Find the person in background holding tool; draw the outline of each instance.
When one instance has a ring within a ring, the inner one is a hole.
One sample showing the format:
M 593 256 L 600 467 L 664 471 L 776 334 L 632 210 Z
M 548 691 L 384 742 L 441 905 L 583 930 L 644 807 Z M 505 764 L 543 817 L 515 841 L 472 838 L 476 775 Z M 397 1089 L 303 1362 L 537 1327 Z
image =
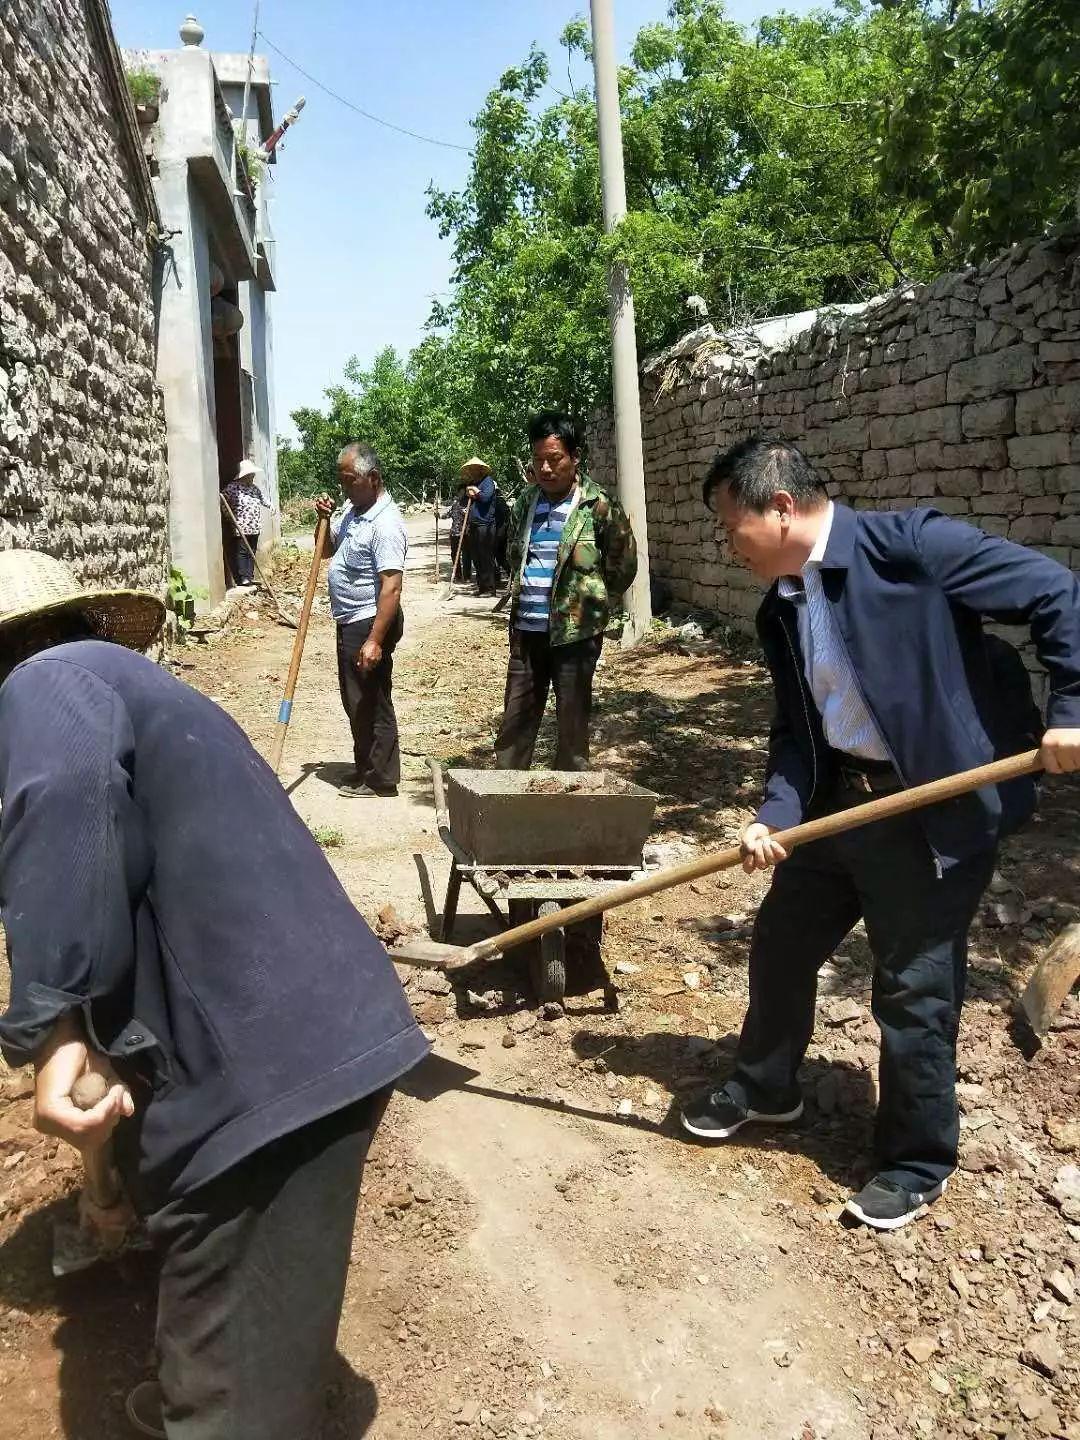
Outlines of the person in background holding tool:
M 240 463 L 235 477 L 222 492 L 236 523 L 228 522 L 233 532 L 231 567 L 237 584 L 245 587 L 255 585 L 253 553 L 257 551 L 261 527 L 261 510 L 271 508 L 254 478 L 261 473 L 249 458 Z
M 393 654 L 405 627 L 400 597 L 408 543 L 401 512 L 384 487 L 379 457 L 370 446 L 355 441 L 340 452 L 337 462 L 338 478 L 347 503 L 337 512 L 329 495 L 316 501 L 318 515 L 330 518 L 325 554 L 331 559 L 327 578 L 332 611 L 337 627 L 337 660 L 341 699 L 350 724 L 354 745 L 355 775 L 339 787 L 339 794 L 350 799 L 396 795 L 400 774 L 398 727 L 392 696 Z
M 884 1230 L 905 1225 L 941 1194 L 956 1166 L 959 1128 L 955 1088 L 955 1048 L 964 990 L 968 928 L 993 871 L 998 841 L 1030 817 L 1036 800 L 1034 779 L 1024 778 L 793 850 L 791 857 L 769 837 L 781 828 L 1039 745 L 1040 719 L 1016 651 L 982 630 L 982 618 L 1029 626 L 1039 658 L 1049 673 L 1048 727 L 1041 739 L 1040 762 L 1049 774 L 1080 769 L 1080 583 L 1057 561 L 929 509 L 857 512 L 829 500 L 822 481 L 797 448 L 781 440 L 750 439 L 715 457 L 704 483 L 704 498 L 736 556 L 770 586 L 756 621 L 776 694 L 763 805 L 741 837 L 747 871 L 778 867 L 756 920 L 749 961 L 750 1003 L 727 1086 L 684 1108 L 682 1126 L 704 1140 L 723 1141 L 749 1122 L 788 1124 L 804 1111 L 795 1076 L 813 1031 L 817 972 L 861 916 L 875 960 L 871 1006 L 881 1034 L 876 1144 L 879 1172 L 845 1207 L 858 1220 Z
M 478 596 L 495 595 L 497 582 L 496 556 L 497 487 L 487 464 L 477 456 L 463 463 L 460 474 L 465 486 L 465 496 L 472 501 L 469 517 L 469 529 L 465 549 L 470 558 L 471 567 L 476 579 Z
M 35 1124 L 91 1156 L 110 1140 L 115 1162 L 161 1256 L 158 1327 L 160 1386 L 144 1381 L 129 1398 L 128 1413 L 139 1432 L 175 1440 L 296 1440 L 313 1432 L 333 1351 L 349 1261 L 362 1164 L 390 1086 L 428 1052 L 384 949 L 350 902 L 310 832 L 242 731 L 221 709 L 140 654 L 161 628 L 165 607 L 148 593 L 83 591 L 63 563 L 34 552 L 6 551 L 0 555 L 0 897 L 11 967 L 10 1001 L 0 1020 L 0 1045 L 9 1064 L 36 1066 Z M 103 1099 L 81 1109 L 77 1083 L 90 1072 L 110 1081 Z M 235 846 L 237 832 L 258 837 L 258 846 Z
M 515 501 L 510 522 L 510 566 L 512 578 L 509 658 L 503 717 L 495 743 L 496 764 L 501 769 L 529 769 L 550 688 L 555 691 L 558 740 L 555 769 L 580 770 L 588 768 L 593 676 L 611 614 L 636 574 L 637 550 L 630 523 L 620 505 L 586 477 L 580 477 L 580 446 L 576 424 L 567 415 L 548 410 L 531 419 L 527 432 L 532 452 L 530 484 Z
M 462 482 L 455 494 L 446 514 L 443 518 L 450 518 L 450 554 L 449 565 L 453 568 L 455 557 L 460 554 L 458 569 L 458 579 L 467 580 L 471 578 L 470 549 L 468 545 L 462 547 L 461 542 L 467 505 L 466 484 Z

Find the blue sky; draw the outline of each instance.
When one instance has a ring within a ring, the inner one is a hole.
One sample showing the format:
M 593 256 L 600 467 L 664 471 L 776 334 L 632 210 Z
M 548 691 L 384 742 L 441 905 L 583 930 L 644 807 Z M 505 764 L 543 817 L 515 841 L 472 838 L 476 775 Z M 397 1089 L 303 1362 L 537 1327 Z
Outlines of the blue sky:
M 278 245 L 274 310 L 277 420 L 280 433 L 293 433 L 287 415 L 300 405 L 320 405 L 324 388 L 341 378 L 344 363 L 354 353 L 366 362 L 387 343 L 407 352 L 422 336 L 433 295 L 445 294 L 450 271 L 449 250 L 424 212 L 427 185 L 458 189 L 467 176 L 468 154 L 415 141 L 366 121 L 321 92 L 261 41 L 258 49 L 270 58 L 277 118 L 303 93 L 308 103 L 273 172 L 272 220 Z M 260 0 L 260 30 L 303 69 L 362 108 L 415 131 L 468 146 L 473 134 L 468 124 L 503 71 L 523 58 L 534 40 L 553 57 L 553 83 L 562 81 L 558 36 L 568 20 L 589 11 L 585 0 L 296 0 Z M 183 7 L 163 0 L 112 0 L 113 24 L 121 46 L 161 49 L 177 46 Z M 210 50 L 248 51 L 254 0 L 193 0 Z M 640 26 L 664 18 L 667 0 L 615 0 L 617 41 L 624 54 Z M 731 0 L 729 15 L 745 23 L 777 10 L 806 11 L 812 0 Z

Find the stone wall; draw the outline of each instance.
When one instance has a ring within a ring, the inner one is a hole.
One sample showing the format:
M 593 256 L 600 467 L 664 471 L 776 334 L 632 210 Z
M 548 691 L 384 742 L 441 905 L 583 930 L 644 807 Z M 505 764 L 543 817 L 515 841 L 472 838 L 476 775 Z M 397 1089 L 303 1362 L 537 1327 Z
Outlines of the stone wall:
M 653 571 L 669 583 L 678 602 L 709 610 L 747 630 L 761 597 L 757 582 L 723 555 L 700 497 L 703 475 L 716 450 L 753 433 L 789 438 L 813 458 L 833 495 L 857 507 L 898 508 L 929 504 L 990 531 L 1039 548 L 1080 572 L 1080 235 L 1019 246 L 988 264 L 880 298 L 848 316 L 807 315 L 802 330 L 781 347 L 762 350 L 755 335 L 718 337 L 703 333 L 646 365 L 642 401 L 650 552 Z M 590 471 L 601 484 L 615 485 L 611 422 L 602 416 L 590 429 Z
M 11 0 L 0 8 L 0 547 L 36 547 L 69 560 L 86 582 L 120 582 L 162 590 L 167 574 L 167 477 L 162 409 L 154 377 L 155 361 L 153 252 L 147 237 L 157 213 L 104 0 Z

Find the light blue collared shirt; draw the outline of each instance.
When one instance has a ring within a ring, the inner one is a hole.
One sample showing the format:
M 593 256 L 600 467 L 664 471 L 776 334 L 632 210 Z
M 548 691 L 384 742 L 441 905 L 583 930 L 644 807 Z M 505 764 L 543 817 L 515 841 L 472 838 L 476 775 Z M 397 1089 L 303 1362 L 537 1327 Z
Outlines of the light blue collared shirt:
M 338 624 L 346 624 L 375 616 L 383 571 L 404 571 L 407 548 L 407 538 L 403 519 L 398 508 L 388 493 L 383 492 L 372 506 L 363 513 L 356 511 L 350 502 L 330 519 L 330 529 L 336 547 L 328 571 L 328 586 L 333 617 Z
M 864 701 L 851 662 L 823 588 L 820 571 L 833 523 L 834 507 L 830 500 L 822 526 L 812 551 L 801 572 L 802 586 L 791 577 L 781 577 L 778 583 L 778 596 L 795 604 L 805 674 L 823 725 L 826 740 L 832 748 L 864 759 L 889 760 L 889 754 L 877 726 Z

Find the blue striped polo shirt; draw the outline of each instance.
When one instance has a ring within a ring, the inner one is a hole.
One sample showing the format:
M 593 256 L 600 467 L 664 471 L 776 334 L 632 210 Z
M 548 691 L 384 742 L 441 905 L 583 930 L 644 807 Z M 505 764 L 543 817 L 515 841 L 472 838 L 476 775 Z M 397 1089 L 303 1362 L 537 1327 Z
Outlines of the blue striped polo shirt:
M 550 628 L 550 606 L 559 547 L 564 527 L 577 499 L 577 486 L 563 500 L 554 505 L 541 493 L 536 501 L 523 573 L 516 625 L 519 630 L 543 632 Z

